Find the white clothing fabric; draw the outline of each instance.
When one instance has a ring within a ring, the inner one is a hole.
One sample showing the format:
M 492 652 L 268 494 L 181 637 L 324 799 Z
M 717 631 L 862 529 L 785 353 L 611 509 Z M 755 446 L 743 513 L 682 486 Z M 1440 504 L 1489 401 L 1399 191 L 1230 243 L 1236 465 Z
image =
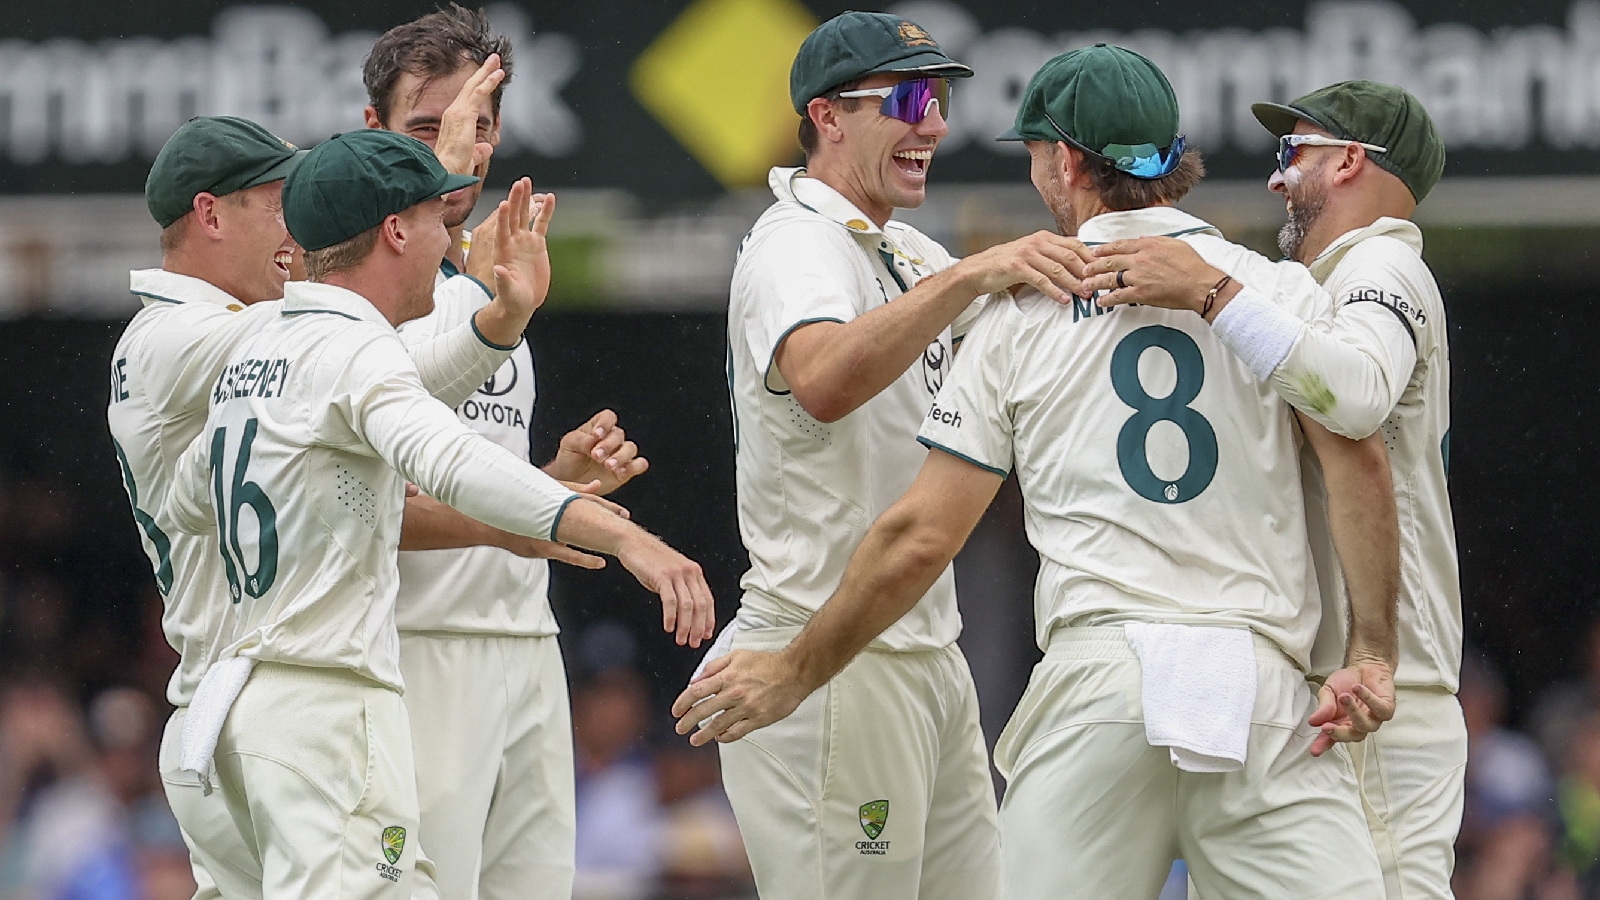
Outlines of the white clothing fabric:
M 217 660 L 210 666 L 195 693 L 185 719 L 181 736 L 180 769 L 197 775 L 202 786 L 208 794 L 211 789 L 212 763 L 217 740 L 230 709 L 249 677 L 256 661 L 242 656 Z
M 235 349 L 269 322 L 278 320 L 282 303 L 273 301 L 246 306 L 203 280 L 156 269 L 132 271 L 129 287 L 143 303 L 121 336 L 112 357 L 108 421 L 124 483 L 164 603 L 162 628 L 181 658 L 168 686 L 167 699 L 176 706 L 187 706 L 206 669 L 232 634 L 236 608 L 228 601 L 223 562 L 213 537 L 186 535 L 156 507 L 169 488 L 177 456 L 196 438 L 205 422 L 207 398 Z M 506 354 L 485 344 L 467 322 L 418 342 L 409 348 L 425 386 L 447 404 L 458 403 L 504 361 Z M 470 298 L 474 310 L 489 298 L 467 279 L 453 279 L 445 292 Z
M 415 366 L 384 316 L 361 296 L 329 284 L 291 283 L 279 319 L 242 344 L 215 389 L 205 432 L 180 458 L 163 507 L 179 529 L 196 533 L 217 529 L 231 593 L 241 608 L 236 633 L 221 653 L 306 666 L 344 668 L 396 690 L 402 689 L 394 615 L 396 562 L 405 481 L 470 516 L 509 531 L 549 539 L 575 494 L 468 428 L 423 389 Z
M 729 378 L 734 414 L 740 534 L 752 564 L 741 580 L 743 608 L 776 625 L 803 624 L 837 587 L 850 556 L 874 520 L 907 490 L 926 455 L 915 443 L 916 427 L 950 370 L 955 335 L 946 328 L 900 378 L 857 409 L 832 424 L 815 420 L 795 401 L 773 359 L 780 344 L 795 328 L 821 321 L 848 322 L 892 301 L 920 281 L 954 263 L 942 247 L 907 225 L 891 221 L 881 230 L 835 190 L 795 169 L 773 169 L 769 181 L 777 200 L 758 220 L 742 244 L 734 269 L 729 316 Z M 876 648 L 898 650 L 936 649 L 954 642 L 960 630 L 952 570 L 946 569 L 914 609 L 873 641 Z
M 1031 291 L 1013 301 L 989 303 L 963 346 L 962 363 L 954 369 L 923 425 L 919 440 L 1002 476 L 1015 467 L 1024 497 L 1026 533 L 1042 559 L 1035 592 L 1035 623 L 1041 648 L 1058 626 L 1151 622 L 1249 629 L 1271 640 L 1306 668 L 1320 617 L 1307 541 L 1295 426 L 1289 406 L 1221 344 L 1205 321 L 1191 312 L 1140 306 L 1102 308 L 1085 299 L 1064 306 Z M 1308 321 L 1329 316 L 1325 295 L 1302 268 L 1281 267 L 1222 239 L 1210 225 L 1174 208 L 1152 208 L 1097 216 L 1081 227 L 1081 239 L 1095 243 L 1152 235 L 1178 236 L 1211 263 L 1246 283 L 1261 284 Z
M 1245 629 L 1203 627 L 1150 623 L 1128 623 L 1123 629 L 1140 662 L 1142 699 L 1147 739 L 1151 746 L 1168 748 L 1174 766 L 1188 772 L 1232 772 L 1241 769 L 1246 761 L 1256 690 L 1256 664 L 1252 633 Z

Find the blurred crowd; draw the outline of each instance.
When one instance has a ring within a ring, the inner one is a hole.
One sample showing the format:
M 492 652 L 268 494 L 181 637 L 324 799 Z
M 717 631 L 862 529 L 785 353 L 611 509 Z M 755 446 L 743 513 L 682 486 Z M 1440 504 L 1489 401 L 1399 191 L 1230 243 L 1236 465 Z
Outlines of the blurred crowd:
M 159 597 L 142 579 L 133 599 L 108 605 L 77 553 L 71 492 L 15 481 L 0 492 L 0 900 L 181 900 L 194 891 L 184 844 L 160 790 L 156 751 L 169 708 L 163 699 L 165 680 L 177 658 L 161 638 Z M 578 849 L 575 900 L 744 900 L 755 895 L 729 802 L 721 790 L 716 750 L 691 748 L 671 731 L 660 686 L 637 667 L 634 637 L 620 625 L 599 622 L 568 638 L 577 772 Z M 1458 846 L 1456 893 L 1461 900 L 1600 900 L 1600 627 L 1596 621 L 1571 667 L 1577 677 L 1548 686 L 1514 710 L 1504 677 L 1485 657 L 1468 649 L 1459 692 L 1470 737 L 1465 814 Z

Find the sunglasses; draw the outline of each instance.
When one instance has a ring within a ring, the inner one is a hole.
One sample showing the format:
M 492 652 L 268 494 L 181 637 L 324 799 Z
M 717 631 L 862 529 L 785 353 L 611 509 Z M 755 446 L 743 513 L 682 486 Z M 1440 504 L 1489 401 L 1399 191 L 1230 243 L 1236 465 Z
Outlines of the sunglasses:
M 1341 139 L 1312 134 L 1287 134 L 1280 136 L 1277 154 L 1277 164 L 1280 172 L 1286 172 L 1298 158 L 1301 147 L 1343 147 L 1357 144 L 1370 152 L 1388 152 L 1386 147 L 1358 141 Z
M 935 103 L 943 115 L 949 116 L 950 83 L 948 79 L 935 77 L 922 77 L 905 81 L 886 87 L 845 91 L 836 94 L 841 98 L 883 97 L 880 109 L 883 115 L 913 125 L 921 123 Z
M 1152 144 L 1129 145 L 1110 144 L 1098 151 L 1090 148 L 1070 136 L 1050 115 L 1047 110 L 1041 110 L 1046 119 L 1064 141 L 1080 151 L 1108 161 L 1118 170 L 1140 179 L 1153 179 L 1163 177 L 1175 171 L 1182 159 L 1187 140 L 1184 135 L 1177 135 L 1170 147 L 1164 152 Z

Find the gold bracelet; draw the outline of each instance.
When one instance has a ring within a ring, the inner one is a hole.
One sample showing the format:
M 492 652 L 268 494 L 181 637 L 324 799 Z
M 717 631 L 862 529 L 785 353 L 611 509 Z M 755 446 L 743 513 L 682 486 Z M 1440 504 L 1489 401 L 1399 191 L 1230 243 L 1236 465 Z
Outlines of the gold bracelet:
M 1208 292 L 1205 298 L 1202 309 L 1200 312 L 1203 318 L 1208 318 L 1219 293 L 1232 279 L 1230 275 L 1224 275 Z

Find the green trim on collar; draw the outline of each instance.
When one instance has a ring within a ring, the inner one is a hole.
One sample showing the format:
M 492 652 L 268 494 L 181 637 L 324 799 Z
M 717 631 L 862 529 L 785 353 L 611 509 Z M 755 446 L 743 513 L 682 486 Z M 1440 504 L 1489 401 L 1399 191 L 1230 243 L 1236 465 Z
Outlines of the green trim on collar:
M 132 295 L 136 297 L 142 297 L 158 301 L 182 305 L 185 301 L 178 300 L 176 299 L 141 291 L 131 291 Z
M 325 309 L 300 309 L 296 310 L 282 310 L 280 314 L 285 317 L 309 314 L 330 314 L 343 317 L 355 321 L 364 321 L 357 316 L 341 311 Z
M 461 274 L 461 271 L 446 257 L 441 260 L 440 271 L 448 278 Z
M 494 350 L 505 352 L 509 352 L 515 350 L 523 341 L 519 338 L 517 343 L 507 346 L 498 344 L 487 339 L 481 331 L 476 323 L 475 314 L 468 320 L 473 332 L 481 343 Z
M 915 440 L 927 447 L 941 451 L 979 468 L 1004 478 L 1008 477 L 1009 472 L 983 463 L 943 445 L 919 435 Z
M 1210 225 L 1204 225 L 1181 230 L 1180 231 L 1153 236 L 1176 238 L 1191 234 L 1206 232 L 1215 230 L 1215 227 Z M 1084 241 L 1084 245 L 1089 247 L 1102 246 L 1115 241 Z

